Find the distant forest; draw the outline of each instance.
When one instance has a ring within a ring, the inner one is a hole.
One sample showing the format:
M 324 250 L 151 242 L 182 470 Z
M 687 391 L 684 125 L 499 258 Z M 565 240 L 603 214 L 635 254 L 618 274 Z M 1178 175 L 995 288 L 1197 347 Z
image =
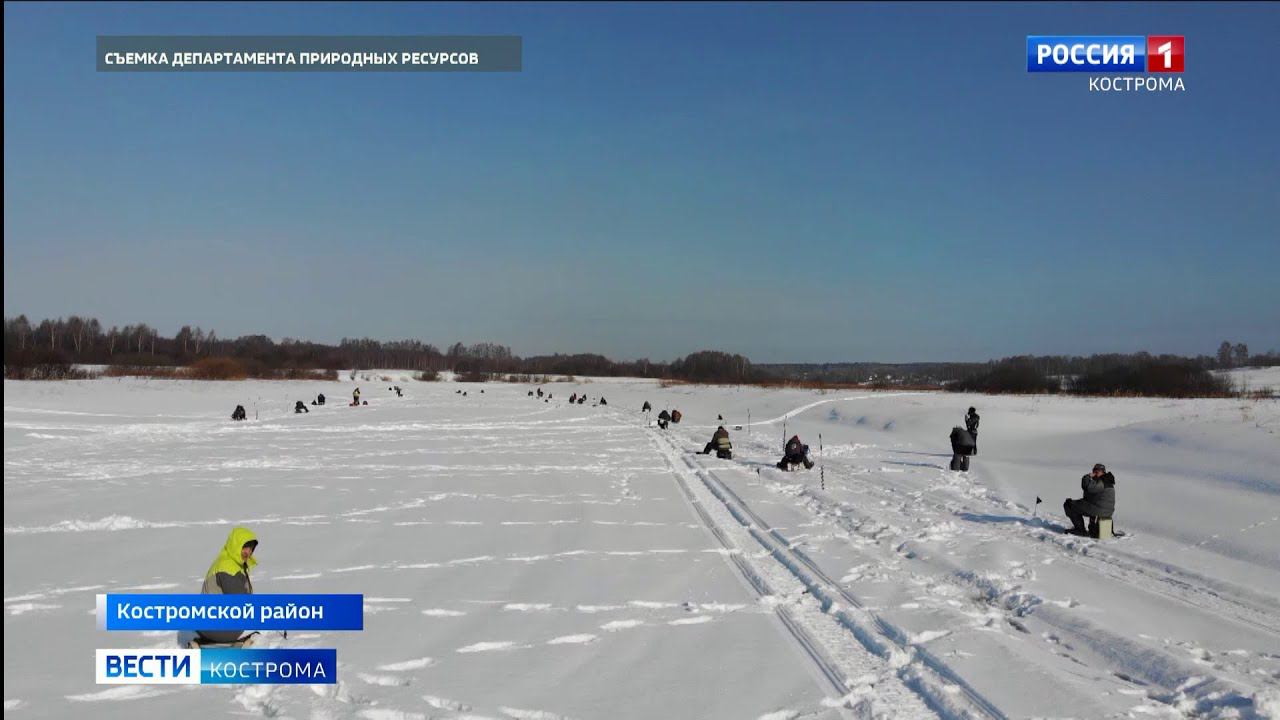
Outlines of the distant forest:
M 1211 371 L 1237 367 L 1280 365 L 1280 353 L 1274 350 L 1252 356 L 1246 344 L 1223 341 L 1215 355 L 1188 357 L 1142 353 L 1080 356 L 1020 356 L 980 363 L 908 363 L 754 364 L 740 355 L 706 349 L 671 362 L 616 361 L 598 354 L 516 356 L 508 346 L 493 343 L 453 344 L 444 349 L 417 339 L 383 341 L 366 338 L 345 338 L 335 345 L 286 338 L 278 342 L 261 334 L 225 339 L 212 330 L 184 326 L 170 338 L 144 323 L 106 328 L 95 318 L 76 316 L 32 322 L 22 315 L 4 320 L 4 372 L 7 379 L 53 379 L 84 376 L 81 365 L 107 365 L 111 375 L 138 374 L 166 377 L 239 378 L 331 378 L 338 370 L 390 368 L 417 371 L 420 379 L 434 379 L 440 371 L 452 371 L 468 379 L 527 379 L 550 375 L 652 378 L 683 382 L 791 385 L 816 388 L 850 386 L 938 388 L 976 392 L 1066 392 L 1095 395 L 1221 396 L 1238 391 Z M 191 368 L 185 376 L 174 369 Z
M 4 320 L 5 378 L 62 377 L 75 372 L 73 365 L 102 365 L 136 370 L 140 374 L 159 374 L 146 369 L 194 366 L 209 367 L 212 360 L 236 360 L 240 377 L 299 377 L 287 371 L 393 368 L 420 372 L 427 379 L 444 370 L 470 376 L 509 375 L 566 375 L 663 378 L 699 382 L 752 382 L 760 376 L 746 357 L 705 350 L 670 363 L 641 360 L 618 362 L 597 354 L 582 354 L 517 357 L 508 346 L 492 343 L 454 344 L 444 349 L 417 339 L 383 341 L 366 338 L 345 338 L 335 345 L 286 338 L 278 342 L 264 335 L 247 335 L 234 338 L 222 338 L 213 330 L 184 326 L 170 338 L 144 323 L 106 328 L 95 318 L 75 316 L 32 323 L 24 315 Z

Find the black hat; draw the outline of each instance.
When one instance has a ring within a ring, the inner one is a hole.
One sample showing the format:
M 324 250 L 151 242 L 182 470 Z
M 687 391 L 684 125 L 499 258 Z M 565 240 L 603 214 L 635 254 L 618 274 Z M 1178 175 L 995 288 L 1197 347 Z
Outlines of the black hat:
M 1104 464 L 1098 463 L 1093 466 L 1093 471 L 1102 472 L 1106 472 L 1106 468 Z

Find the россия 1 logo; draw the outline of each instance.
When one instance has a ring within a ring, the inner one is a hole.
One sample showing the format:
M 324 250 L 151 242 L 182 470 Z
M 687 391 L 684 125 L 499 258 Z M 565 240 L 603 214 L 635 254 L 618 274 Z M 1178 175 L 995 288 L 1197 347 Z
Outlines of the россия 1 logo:
M 1151 73 L 1182 73 L 1184 69 L 1184 36 L 1147 36 L 1147 71 Z
M 1109 77 L 1105 75 L 1089 78 L 1090 91 L 1184 91 L 1184 36 L 1051 36 L 1027 35 L 1026 40 L 1026 59 L 1028 73 L 1108 73 L 1147 76 L 1139 77 Z M 1150 77 L 1159 73 L 1162 77 Z

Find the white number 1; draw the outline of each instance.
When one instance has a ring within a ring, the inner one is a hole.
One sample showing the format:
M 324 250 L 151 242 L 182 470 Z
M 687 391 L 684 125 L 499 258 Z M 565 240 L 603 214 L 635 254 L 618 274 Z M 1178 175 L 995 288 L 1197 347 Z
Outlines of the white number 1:
M 1171 56 L 1172 42 L 1166 42 L 1157 48 L 1158 53 L 1164 56 L 1164 69 L 1171 69 Z

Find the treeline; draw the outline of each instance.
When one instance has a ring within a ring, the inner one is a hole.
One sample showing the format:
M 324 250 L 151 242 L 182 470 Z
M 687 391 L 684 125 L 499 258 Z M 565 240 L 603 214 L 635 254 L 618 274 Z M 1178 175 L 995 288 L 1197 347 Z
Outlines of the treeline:
M 878 385 L 937 386 L 967 378 L 986 369 L 986 363 L 935 363 L 835 363 L 813 364 L 764 364 L 757 366 L 760 371 L 774 378 L 802 383 L 815 383 L 835 385 L 854 384 Z
M 1182 398 L 1197 397 L 1228 397 L 1238 393 L 1228 377 L 1212 372 L 1223 368 L 1216 358 L 1205 356 L 1191 358 L 1169 355 L 1154 356 L 1148 353 L 1095 355 L 1087 357 L 1012 357 L 988 363 L 986 368 L 961 380 L 944 384 L 947 390 L 959 392 L 1003 393 L 1063 393 L 1097 396 L 1145 396 Z M 1251 359 L 1263 366 L 1278 365 L 1273 353 Z
M 1147 366 L 1156 363 L 1188 364 L 1207 370 L 1221 370 L 1239 367 L 1263 367 L 1280 366 L 1280 353 L 1275 350 L 1259 355 L 1251 355 L 1247 344 L 1224 341 L 1215 356 L 1203 355 L 1192 358 L 1167 355 L 1153 356 L 1148 353 L 1122 354 L 1097 354 L 1090 356 L 1022 356 L 980 363 L 835 363 L 813 364 L 765 364 L 757 366 L 762 372 L 780 379 L 838 384 L 879 384 L 925 386 L 940 386 L 985 379 L 1000 386 L 1021 387 L 1034 378 L 1047 379 L 1051 385 L 1054 378 L 1071 377 L 1103 373 L 1117 368 Z
M 203 377 L 215 372 L 230 377 L 281 378 L 331 377 L 334 370 L 392 368 L 416 371 L 419 378 L 430 379 L 447 370 L 469 379 L 552 376 L 640 377 L 706 383 L 820 386 L 844 384 L 946 388 L 954 391 L 1035 393 L 1120 394 L 1180 397 L 1228 395 L 1234 391 L 1229 381 L 1210 372 L 1239 366 L 1280 366 L 1280 352 L 1251 355 L 1246 344 L 1223 341 L 1216 354 L 1192 358 L 1144 353 L 1079 356 L 1021 356 L 983 363 L 867 363 L 754 365 L 742 355 L 706 350 L 669 363 L 641 360 L 618 362 L 598 354 L 560 354 L 520 358 L 507 346 L 493 343 L 453 344 L 443 351 L 429 343 L 412 339 L 388 341 L 344 338 L 336 346 L 286 338 L 279 343 L 262 334 L 223 339 L 214 331 L 184 326 L 170 338 L 144 323 L 106 328 L 96 319 L 76 316 L 33 324 L 23 315 L 4 320 L 4 357 L 6 378 L 54 379 L 81 376 L 80 365 L 107 365 L 117 375 L 152 367 L 147 374 L 164 375 L 160 367 L 189 368 L 169 376 Z
M 288 338 L 278 342 L 260 334 L 225 339 L 212 330 L 183 325 L 171 338 L 145 323 L 106 328 L 95 318 L 76 316 L 33 323 L 24 315 L 4 320 L 4 361 L 6 378 L 53 379 L 83 376 L 77 365 L 105 365 L 116 369 L 113 375 L 150 367 L 146 374 L 165 375 L 157 367 L 217 367 L 230 374 L 230 364 L 210 365 L 209 360 L 237 360 L 233 375 L 244 377 L 306 377 L 305 370 L 323 370 L 393 368 L 417 371 L 422 378 L 436 377 L 440 371 L 450 371 L 472 378 L 513 374 L 667 378 L 701 382 L 748 382 L 759 376 L 745 357 L 710 351 L 697 352 L 671 364 L 644 359 L 620 363 L 597 354 L 583 354 L 517 357 L 508 346 L 492 343 L 454 344 L 442 351 L 435 345 L 414 339 L 383 341 L 366 338 L 343 338 L 336 346 Z

